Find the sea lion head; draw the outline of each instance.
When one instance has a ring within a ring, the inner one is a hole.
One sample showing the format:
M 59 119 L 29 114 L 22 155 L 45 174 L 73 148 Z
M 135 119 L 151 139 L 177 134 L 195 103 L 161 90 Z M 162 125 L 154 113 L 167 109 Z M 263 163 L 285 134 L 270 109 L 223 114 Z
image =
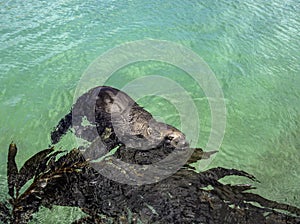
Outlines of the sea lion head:
M 173 148 L 184 149 L 190 146 L 184 134 L 173 126 L 160 122 L 151 122 L 147 130 L 149 139 L 157 143 L 157 146 L 161 146 L 169 148 Z

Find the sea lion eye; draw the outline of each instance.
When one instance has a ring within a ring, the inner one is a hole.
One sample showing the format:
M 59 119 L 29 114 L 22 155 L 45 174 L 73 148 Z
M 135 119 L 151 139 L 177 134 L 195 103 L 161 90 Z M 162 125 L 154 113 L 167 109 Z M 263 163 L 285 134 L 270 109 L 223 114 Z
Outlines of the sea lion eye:
M 137 134 L 136 137 L 139 138 L 143 138 L 145 137 L 141 134 Z

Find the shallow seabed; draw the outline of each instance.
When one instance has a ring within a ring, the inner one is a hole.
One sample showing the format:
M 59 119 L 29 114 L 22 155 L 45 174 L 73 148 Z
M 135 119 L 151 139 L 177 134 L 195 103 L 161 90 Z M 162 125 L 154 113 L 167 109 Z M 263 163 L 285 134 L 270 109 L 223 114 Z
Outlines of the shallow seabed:
M 172 41 L 183 45 L 191 49 L 204 59 L 216 75 L 224 93 L 227 111 L 227 119 L 225 136 L 220 150 L 210 167 L 219 166 L 242 169 L 255 175 L 262 182 L 253 184 L 258 188 L 255 192 L 270 199 L 300 206 L 300 101 L 300 48 L 300 4 L 298 0 L 249 1 L 213 0 L 198 1 L 194 0 L 153 1 L 135 0 L 130 1 L 96 0 L 78 1 L 80 0 L 28 1 L 15 0 L 7 1 L 0 0 L 1 24 L 0 104 L 0 200 L 7 198 L 6 177 L 6 161 L 8 145 L 12 140 L 17 143 L 19 150 L 17 161 L 20 165 L 30 156 L 50 144 L 49 133 L 61 117 L 69 111 L 77 84 L 88 65 L 105 51 L 125 42 L 143 39 L 156 39 Z M 198 108 L 201 126 L 198 146 L 205 147 L 210 131 L 210 113 L 207 101 L 199 86 L 177 69 L 160 63 L 151 62 L 132 65 L 120 70 L 106 83 L 120 88 L 137 77 L 149 74 L 164 75 L 175 80 L 188 90 Z M 146 97 L 138 101 L 155 115 L 177 127 L 181 124 L 176 109 L 159 97 L 154 98 Z M 77 209 L 57 208 L 50 210 L 44 209 L 36 215 L 32 223 L 69 223 L 81 214 Z M 77 146 L 68 134 L 60 145 L 67 149 Z M 245 180 L 231 178 L 226 181 L 240 182 Z

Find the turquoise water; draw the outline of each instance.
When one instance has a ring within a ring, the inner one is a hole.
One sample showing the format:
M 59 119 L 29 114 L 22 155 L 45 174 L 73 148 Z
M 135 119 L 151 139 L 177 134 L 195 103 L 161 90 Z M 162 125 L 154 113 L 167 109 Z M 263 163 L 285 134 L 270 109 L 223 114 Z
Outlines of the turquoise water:
M 0 105 L 0 201 L 8 196 L 5 182 L 7 149 L 10 142 L 15 141 L 19 148 L 17 161 L 20 165 L 32 154 L 48 146 L 50 142 L 49 133 L 59 120 L 71 107 L 76 86 L 88 65 L 101 54 L 118 45 L 130 41 L 145 39 L 156 39 L 172 41 L 190 48 L 205 60 L 215 74 L 222 88 L 225 98 L 227 113 L 226 131 L 220 151 L 210 166 L 221 166 L 246 170 L 256 176 L 262 182 L 253 184 L 258 188 L 256 192 L 267 198 L 300 206 L 300 137 L 300 53 L 300 3 L 296 0 L 276 0 L 268 2 L 262 0 L 246 1 L 215 0 L 195 1 L 159 1 L 151 2 L 140 0 L 125 1 L 101 0 L 39 1 L 35 0 L 23 1 L 4 1 L 0 0 L 1 24 Z M 201 89 L 174 67 L 152 62 L 146 65 L 142 63 L 122 69 L 112 76 L 108 83 L 119 88 L 134 78 L 147 74 L 161 74 L 172 78 L 189 90 L 200 112 L 200 139 L 197 145 L 204 147 L 209 135 L 210 125 L 210 116 L 209 107 Z M 180 123 L 174 108 L 162 99 L 145 97 L 139 102 L 155 115 L 176 126 Z M 76 209 L 55 208 L 50 211 L 46 209 L 37 214 L 33 223 L 68 223 L 80 214 Z M 60 145 L 69 149 L 74 146 L 69 134 Z M 238 180 L 231 178 L 226 182 Z

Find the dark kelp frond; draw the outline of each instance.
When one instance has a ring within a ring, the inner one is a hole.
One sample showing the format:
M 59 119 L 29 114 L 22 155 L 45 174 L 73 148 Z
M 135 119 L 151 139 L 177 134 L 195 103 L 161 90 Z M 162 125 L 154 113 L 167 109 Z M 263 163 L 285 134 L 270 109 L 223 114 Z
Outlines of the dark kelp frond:
M 276 209 L 285 211 L 289 212 L 298 216 L 300 216 L 300 209 L 294 206 L 282 203 L 278 203 L 278 202 L 266 199 L 256 194 L 252 193 L 243 192 L 242 194 L 245 199 L 245 200 L 259 203 L 261 206 L 266 207 L 273 209 Z
M 159 182 L 146 185 L 134 186 L 118 183 L 100 174 L 92 168 L 77 149 L 73 149 L 68 153 L 56 159 L 60 152 L 44 151 L 33 156 L 25 163 L 27 167 L 35 161 L 37 163 L 34 169 L 29 169 L 35 174 L 24 173 L 30 176 L 35 175 L 33 183 L 20 195 L 10 202 L 12 206 L 12 212 L 5 204 L 0 204 L 0 222 L 22 224 L 28 223 L 41 206 L 50 208 L 56 205 L 77 207 L 82 209 L 88 216 L 72 223 L 185 223 L 204 223 L 221 224 L 241 223 L 256 224 L 260 223 L 287 224 L 300 223 L 300 209 L 292 206 L 272 201 L 247 191 L 255 188 L 249 184 L 235 185 L 223 184 L 217 180 L 223 177 L 231 175 L 244 176 L 252 180 L 256 180 L 254 176 L 243 171 L 218 167 L 199 173 L 186 169 L 181 169 L 171 176 Z M 253 202 L 261 204 L 257 207 Z M 125 155 L 120 153 L 120 159 Z
M 193 153 L 187 162 L 187 164 L 195 163 L 196 162 L 202 159 L 206 159 L 210 158 L 210 156 L 218 152 L 218 151 L 214 150 L 216 151 L 212 151 L 206 152 L 202 150 L 204 149 L 198 148 L 193 148 Z
M 241 176 L 246 177 L 254 181 L 259 182 L 254 176 L 244 171 L 233 169 L 229 169 L 221 167 L 216 167 L 218 168 L 213 168 L 203 172 L 204 175 L 213 179 L 218 180 L 226 176 L 230 176 L 232 175 L 237 176 Z
M 13 206 L 13 214 L 12 223 L 27 223 L 32 218 L 32 214 L 38 211 L 41 205 L 50 208 L 54 205 L 70 206 L 74 206 L 78 204 L 71 204 L 77 199 L 70 196 L 74 193 L 70 189 L 68 177 L 74 173 L 75 174 L 82 172 L 82 168 L 86 167 L 87 162 L 84 159 L 83 161 L 79 150 L 74 150 L 61 157 L 56 160 L 57 155 L 64 151 L 57 151 L 51 154 L 50 154 L 54 149 L 50 149 L 44 150 L 36 154 L 28 160 L 25 163 L 23 167 L 27 167 L 35 161 L 38 163 L 34 168 L 30 169 L 35 174 L 28 174 L 27 178 L 22 180 L 24 182 L 29 178 L 35 177 L 33 183 L 20 195 L 14 200 L 10 201 Z M 26 172 L 29 172 L 28 168 Z
M 8 154 L 7 167 L 7 178 L 8 184 L 9 194 L 13 199 L 15 195 L 15 188 L 18 175 L 18 170 L 17 165 L 15 161 L 15 159 L 17 152 L 17 148 L 15 143 L 14 145 L 13 141 L 9 146 Z
M 41 151 L 37 153 L 33 156 L 27 160 L 21 168 L 19 172 L 18 179 L 16 183 L 16 188 L 18 194 L 19 191 L 24 185 L 29 180 L 33 178 L 36 173 L 36 171 L 41 164 L 48 155 L 52 152 L 53 152 L 54 148 L 53 147 Z
M 0 223 L 10 223 L 11 221 L 11 214 L 9 209 L 5 204 L 0 202 Z

